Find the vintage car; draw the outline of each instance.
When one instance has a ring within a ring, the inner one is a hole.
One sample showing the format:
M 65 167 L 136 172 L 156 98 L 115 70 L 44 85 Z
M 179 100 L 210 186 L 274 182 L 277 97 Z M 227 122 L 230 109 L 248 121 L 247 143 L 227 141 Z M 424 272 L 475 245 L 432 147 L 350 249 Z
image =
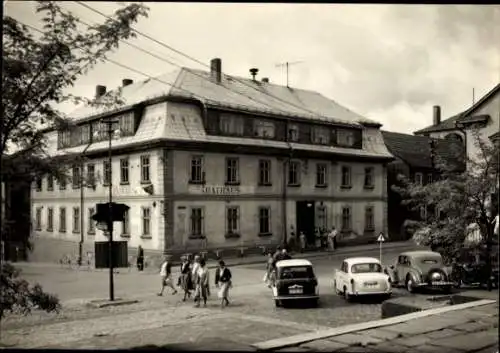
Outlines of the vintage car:
M 439 253 L 431 251 L 410 251 L 399 254 L 395 264 L 383 270 L 389 275 L 393 286 L 405 286 L 409 292 L 414 292 L 417 288 L 440 289 L 446 292 L 450 292 L 454 285 L 450 277 L 450 271 L 444 266 L 442 257 Z
M 371 257 L 354 257 L 345 259 L 342 263 L 341 268 L 336 270 L 334 276 L 334 288 L 337 294 L 342 295 L 348 301 L 354 297 L 365 296 L 377 296 L 390 297 L 392 293 L 392 289 L 389 276 L 384 272 L 379 260 Z
M 314 272 L 312 264 L 308 260 L 302 259 L 289 259 L 276 262 L 276 271 L 271 287 L 276 307 L 282 306 L 288 301 L 294 300 L 309 301 L 317 305 L 319 298 L 319 290 L 318 281 Z

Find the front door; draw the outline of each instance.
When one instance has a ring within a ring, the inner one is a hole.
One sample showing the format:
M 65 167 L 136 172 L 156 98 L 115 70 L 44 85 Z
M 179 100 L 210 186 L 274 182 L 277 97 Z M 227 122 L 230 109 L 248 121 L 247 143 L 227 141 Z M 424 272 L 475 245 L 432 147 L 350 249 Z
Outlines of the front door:
M 302 231 L 306 235 L 307 243 L 310 244 L 314 244 L 315 240 L 315 201 L 296 201 L 296 215 L 297 233 L 297 237 Z

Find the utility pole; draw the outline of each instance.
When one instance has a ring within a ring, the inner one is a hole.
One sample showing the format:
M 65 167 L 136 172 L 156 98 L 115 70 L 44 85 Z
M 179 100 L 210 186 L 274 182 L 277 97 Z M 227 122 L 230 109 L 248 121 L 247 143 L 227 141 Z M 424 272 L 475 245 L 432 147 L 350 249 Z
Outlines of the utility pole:
M 274 65 L 277 67 L 286 67 L 286 73 L 287 87 L 289 87 L 289 66 L 291 65 L 300 64 L 298 63 L 303 63 L 303 61 L 296 61 L 294 62 L 289 62 L 281 63 Z

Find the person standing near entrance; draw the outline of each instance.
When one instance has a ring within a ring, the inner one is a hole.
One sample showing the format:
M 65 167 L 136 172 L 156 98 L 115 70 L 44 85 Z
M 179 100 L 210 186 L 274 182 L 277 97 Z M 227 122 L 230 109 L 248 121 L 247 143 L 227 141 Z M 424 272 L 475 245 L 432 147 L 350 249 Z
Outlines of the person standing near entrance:
M 302 254 L 305 250 L 306 246 L 306 236 L 304 232 L 302 231 L 301 231 L 299 237 L 300 247 L 300 251 Z
M 328 247 L 330 251 L 331 251 L 335 250 L 336 246 L 336 238 L 338 233 L 334 226 L 332 226 L 332 228 L 329 234 L 328 235 Z
M 138 271 L 143 271 L 144 267 L 144 251 L 141 245 L 139 245 L 137 251 L 137 267 Z

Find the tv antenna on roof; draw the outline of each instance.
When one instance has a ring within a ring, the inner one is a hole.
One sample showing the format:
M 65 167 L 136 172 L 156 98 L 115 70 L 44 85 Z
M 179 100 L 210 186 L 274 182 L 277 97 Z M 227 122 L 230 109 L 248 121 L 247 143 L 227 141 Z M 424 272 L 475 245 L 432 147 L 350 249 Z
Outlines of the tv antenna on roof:
M 296 61 L 294 62 L 289 62 L 281 63 L 274 65 L 277 67 L 286 67 L 286 73 L 287 87 L 289 87 L 289 66 L 291 65 L 300 64 L 298 63 L 303 63 L 303 61 Z

